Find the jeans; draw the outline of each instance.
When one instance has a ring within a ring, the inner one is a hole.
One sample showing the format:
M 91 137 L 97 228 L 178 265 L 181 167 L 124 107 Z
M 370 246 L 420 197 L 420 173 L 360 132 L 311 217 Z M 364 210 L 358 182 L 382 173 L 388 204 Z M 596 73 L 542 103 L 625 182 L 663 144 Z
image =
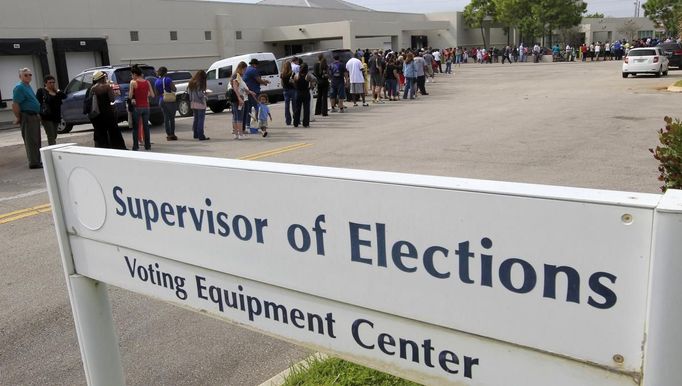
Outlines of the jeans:
M 160 102 L 160 106 L 163 112 L 165 129 L 167 136 L 175 136 L 175 116 L 177 109 L 177 102 L 164 102 L 162 99 Z
M 296 89 L 284 89 L 284 103 L 285 121 L 286 125 L 292 125 L 292 116 L 291 111 L 295 102 L 296 94 Z
M 304 91 L 304 95 L 298 95 L 294 101 L 293 124 L 297 128 L 301 122 L 301 115 L 303 115 L 302 119 L 302 123 L 304 127 L 308 127 L 310 119 L 310 102 L 311 100 L 308 93 Z
M 445 73 L 447 74 L 451 74 L 452 62 L 450 61 L 446 61 L 446 66 Z
M 413 99 L 415 95 L 415 89 L 414 84 L 415 78 L 407 77 L 405 77 L 405 86 L 404 90 L 403 99 L 407 99 L 408 93 L 409 93 L 410 98 Z
M 193 131 L 193 138 L 198 139 L 205 138 L 204 129 L 204 125 L 206 110 L 204 109 L 193 109 L 193 123 L 192 127 Z
M 385 86 L 389 96 L 389 98 L 394 98 L 398 97 L 398 83 L 396 79 L 387 79 L 386 82 Z
M 133 126 L 132 130 L 133 144 L 132 150 L 138 150 L 139 146 L 138 135 L 139 126 L 139 122 L 141 119 L 143 128 L 144 146 L 148 151 L 151 147 L 150 137 L 149 118 L 150 113 L 149 108 L 145 107 L 136 107 L 133 112 Z
M 249 94 L 248 100 L 245 101 L 244 106 L 245 112 L 244 110 L 243 129 L 245 131 L 249 131 L 247 130 L 250 126 L 250 120 L 252 111 L 252 107 L 254 109 L 256 118 L 258 115 L 258 102 L 253 96 Z

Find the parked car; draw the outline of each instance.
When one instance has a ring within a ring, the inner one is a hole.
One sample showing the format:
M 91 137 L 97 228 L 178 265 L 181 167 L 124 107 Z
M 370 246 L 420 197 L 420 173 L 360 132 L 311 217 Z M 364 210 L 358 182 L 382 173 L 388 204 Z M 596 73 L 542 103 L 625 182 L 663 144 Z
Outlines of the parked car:
M 261 86 L 261 92 L 267 94 L 271 102 L 283 99 L 283 93 L 279 76 L 279 70 L 275 61 L 275 57 L 272 53 L 266 52 L 252 53 L 222 59 L 213 63 L 207 71 L 207 105 L 209 109 L 215 113 L 221 112 L 229 106 L 229 102 L 227 99 L 227 92 L 233 72 L 241 60 L 248 64 L 253 59 L 259 60 L 258 70 L 261 78 L 271 81 L 267 86 Z M 192 116 L 189 98 L 187 91 L 187 83 L 176 83 L 176 91 L 179 115 L 184 116 Z
M 87 69 L 79 74 L 71 80 L 65 89 L 66 98 L 63 102 L 61 107 L 62 119 L 58 128 L 58 133 L 67 133 L 71 131 L 74 125 L 90 123 L 89 119 L 86 114 L 83 114 L 83 104 L 86 92 L 92 85 L 92 80 L 93 76 L 96 71 L 101 71 L 107 74 L 109 80 L 119 86 L 120 94 L 113 103 L 117 118 L 117 122 L 127 121 L 128 117 L 128 113 L 126 109 L 126 99 L 128 94 L 129 84 L 132 79 L 131 69 L 131 65 L 114 65 L 112 66 L 104 66 Z M 159 125 L 163 123 L 163 114 L 156 100 L 150 101 L 150 122 L 154 125 Z M 154 67 L 147 65 L 139 65 L 145 77 L 152 86 L 157 79 Z
M 632 48 L 624 59 L 622 66 L 622 77 L 627 78 L 630 74 L 635 75 L 639 73 L 650 73 L 654 74 L 658 77 L 668 74 L 669 61 L 660 47 L 645 47 L 641 48 Z
M 682 44 L 675 42 L 670 42 L 668 43 L 661 43 L 656 47 L 660 47 L 669 60 L 669 65 L 678 68 L 678 69 L 682 67 Z

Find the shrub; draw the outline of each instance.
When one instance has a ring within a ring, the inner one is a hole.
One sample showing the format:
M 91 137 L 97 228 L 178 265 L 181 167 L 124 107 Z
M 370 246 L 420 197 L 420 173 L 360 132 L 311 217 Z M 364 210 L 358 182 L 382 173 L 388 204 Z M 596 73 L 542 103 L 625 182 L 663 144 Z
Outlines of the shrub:
M 658 169 L 660 173 L 658 179 L 664 183 L 660 189 L 665 192 L 668 189 L 682 189 L 682 123 L 679 119 L 675 119 L 665 116 L 666 127 L 658 131 L 659 139 L 661 144 L 654 149 L 648 149 L 653 154 L 654 158 L 660 162 Z

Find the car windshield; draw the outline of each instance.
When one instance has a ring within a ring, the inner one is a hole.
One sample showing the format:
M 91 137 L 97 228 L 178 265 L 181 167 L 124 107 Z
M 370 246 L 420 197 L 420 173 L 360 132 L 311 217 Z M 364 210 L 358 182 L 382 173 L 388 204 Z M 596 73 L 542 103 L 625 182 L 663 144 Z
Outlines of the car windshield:
M 257 66 L 259 73 L 261 76 L 272 75 L 278 75 L 278 69 L 275 61 L 273 60 L 261 60 L 263 61 L 259 61 Z
M 127 68 L 123 68 L 115 70 L 115 79 L 117 83 L 122 84 L 130 83 L 132 79 L 132 74 L 129 67 L 125 67 Z M 141 69 L 145 78 L 151 77 L 155 77 L 156 75 L 153 67 L 147 66 L 142 66 Z
M 172 73 L 168 73 L 167 76 L 168 77 L 174 81 L 178 81 L 179 80 L 183 81 L 187 81 L 191 79 L 192 76 L 190 72 L 176 72 Z
M 629 57 L 642 56 L 656 56 L 657 54 L 656 50 L 650 49 L 643 49 L 641 50 L 631 50 L 628 55 Z

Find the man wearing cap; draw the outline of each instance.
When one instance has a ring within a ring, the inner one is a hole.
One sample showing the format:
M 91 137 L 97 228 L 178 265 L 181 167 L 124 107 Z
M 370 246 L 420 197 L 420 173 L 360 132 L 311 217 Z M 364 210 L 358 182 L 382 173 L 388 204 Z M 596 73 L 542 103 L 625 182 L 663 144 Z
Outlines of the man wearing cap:
M 22 136 L 24 142 L 30 169 L 35 169 L 42 168 L 42 164 L 39 151 L 41 146 L 40 119 L 40 105 L 30 84 L 32 79 L 32 73 L 30 69 L 22 67 L 19 71 L 20 82 L 13 88 L 13 98 L 12 109 L 15 116 L 15 124 L 20 124 Z
M 257 67 L 259 63 L 258 59 L 254 58 L 249 62 L 249 66 L 244 73 L 243 77 L 242 77 L 249 90 L 255 94 L 249 94 L 248 101 L 245 101 L 245 109 L 246 113 L 244 114 L 243 127 L 245 131 L 249 126 L 249 122 L 251 109 L 255 107 L 255 116 L 258 116 L 258 103 L 253 95 L 260 95 L 260 85 L 267 85 L 270 83 L 268 80 L 262 79 L 258 70 Z

